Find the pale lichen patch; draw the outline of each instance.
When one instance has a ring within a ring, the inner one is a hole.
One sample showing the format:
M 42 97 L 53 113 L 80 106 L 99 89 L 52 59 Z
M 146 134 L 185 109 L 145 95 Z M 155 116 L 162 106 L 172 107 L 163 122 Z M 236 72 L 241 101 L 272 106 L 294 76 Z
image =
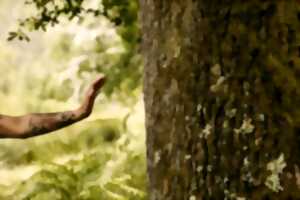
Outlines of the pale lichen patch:
M 258 138 L 256 139 L 255 140 L 255 145 L 258 146 L 261 144 L 262 140 L 262 138 Z
M 167 105 L 171 103 L 171 100 L 172 96 L 177 94 L 180 93 L 179 89 L 178 82 L 177 80 L 173 78 L 171 81 L 169 89 L 169 92 L 166 92 L 163 97 L 163 100 Z
M 161 151 L 156 151 L 154 155 L 154 163 L 156 166 L 159 162 L 161 158 Z
M 223 181 L 225 183 L 227 183 L 229 181 L 228 177 L 225 177 Z
M 228 128 L 229 127 L 229 123 L 226 119 L 223 123 L 223 128 Z
M 247 90 L 251 89 L 249 88 L 251 87 L 249 82 L 245 81 L 243 84 L 243 89 L 247 91 Z
M 249 167 L 250 163 L 248 159 L 248 157 L 245 157 L 243 161 L 243 163 L 245 167 Z
M 265 115 L 263 114 L 259 114 L 258 117 L 259 121 L 263 121 L 261 122 L 265 121 Z
M 253 132 L 255 128 L 253 124 L 252 123 L 252 119 L 247 117 L 245 117 L 241 126 L 239 129 L 234 129 L 234 132 L 238 134 L 242 133 L 243 134 L 248 134 Z
M 181 52 L 181 48 L 182 47 L 178 46 L 175 48 L 174 57 L 174 58 L 178 58 L 180 56 Z
M 210 86 L 210 91 L 213 92 L 218 92 L 222 87 L 222 85 L 225 81 L 226 80 L 224 76 L 220 76 L 216 82 L 215 84 Z
M 237 109 L 235 108 L 231 108 L 233 109 L 227 110 L 225 111 L 225 115 L 230 118 L 232 118 L 236 115 L 237 111 Z
M 165 148 L 170 154 L 172 151 L 173 145 L 170 141 L 170 143 L 168 143 L 165 147 Z
M 193 157 L 189 154 L 187 155 L 185 155 L 185 160 L 189 160 Z
M 215 64 L 212 68 L 211 66 L 211 70 L 210 70 L 213 75 L 217 76 L 221 76 L 221 68 L 220 64 Z
M 196 170 L 199 174 L 203 169 L 203 165 L 202 167 L 201 165 L 197 167 Z
M 193 194 L 192 196 L 190 196 L 189 200 L 196 200 L 196 198 Z
M 229 192 L 226 188 L 224 191 L 224 193 L 226 197 L 225 199 L 227 199 L 227 196 L 229 196 Z
M 171 92 L 176 94 L 180 92 L 179 91 L 178 81 L 177 80 L 173 78 L 171 82 L 171 85 L 170 90 L 173 91 Z
M 283 188 L 280 184 L 280 179 L 279 175 L 284 172 L 283 171 L 283 170 L 286 166 L 286 163 L 284 159 L 284 155 L 283 153 L 278 157 L 279 158 L 269 162 L 267 165 L 267 170 L 271 172 L 271 174 L 267 177 L 265 181 L 265 185 L 270 189 L 275 192 L 278 192 L 283 190 Z
M 202 106 L 203 105 L 199 104 L 197 106 L 197 112 L 200 112 L 202 108 Z
M 236 193 L 232 192 L 228 191 L 230 190 L 225 189 L 224 192 L 225 196 L 224 200 L 246 200 L 246 198 L 244 197 L 238 196 Z
M 222 182 L 222 178 L 220 176 L 216 176 L 215 178 L 215 182 L 218 184 Z
M 252 172 L 248 172 L 248 173 L 242 175 L 242 180 L 246 181 L 250 183 L 253 183 L 255 181 L 251 173 Z
M 207 139 L 209 135 L 210 135 L 212 130 L 212 126 L 209 124 L 207 124 L 200 134 L 199 137 L 201 138 L 205 137 L 203 138 Z
M 242 130 L 246 133 L 252 133 L 254 129 L 255 128 L 253 124 L 251 124 L 252 120 L 251 118 L 246 118 L 248 117 L 244 118 L 243 123 L 241 127 Z
M 210 172 L 211 172 L 213 168 L 212 165 L 208 165 L 207 167 L 207 171 Z

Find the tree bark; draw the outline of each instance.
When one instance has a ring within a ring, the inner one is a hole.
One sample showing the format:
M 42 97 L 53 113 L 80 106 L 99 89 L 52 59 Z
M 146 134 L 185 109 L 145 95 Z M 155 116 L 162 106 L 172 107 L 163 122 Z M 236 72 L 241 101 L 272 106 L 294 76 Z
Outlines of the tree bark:
M 143 42 L 142 47 L 145 59 L 144 92 L 146 115 L 147 147 L 147 156 L 149 180 L 149 194 L 151 200 L 178 200 L 227 199 L 252 200 L 275 199 L 300 199 L 299 145 L 300 127 L 300 9 L 298 1 L 261 1 L 173 0 L 140 0 L 140 18 L 142 25 Z

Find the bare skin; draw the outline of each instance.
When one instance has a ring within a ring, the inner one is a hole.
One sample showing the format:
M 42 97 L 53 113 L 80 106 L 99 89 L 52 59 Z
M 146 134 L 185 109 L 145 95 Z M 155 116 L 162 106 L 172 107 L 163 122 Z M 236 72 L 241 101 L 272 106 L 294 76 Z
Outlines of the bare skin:
M 50 113 L 35 113 L 29 114 L 22 116 L 12 116 L 0 115 L 0 138 L 18 138 L 23 139 L 37 136 L 49 133 L 56 130 L 63 128 L 81 120 L 87 117 L 91 114 L 95 100 L 99 91 L 105 82 L 105 77 L 99 77 L 92 83 L 88 90 L 84 100 L 80 107 L 74 110 L 62 112 Z

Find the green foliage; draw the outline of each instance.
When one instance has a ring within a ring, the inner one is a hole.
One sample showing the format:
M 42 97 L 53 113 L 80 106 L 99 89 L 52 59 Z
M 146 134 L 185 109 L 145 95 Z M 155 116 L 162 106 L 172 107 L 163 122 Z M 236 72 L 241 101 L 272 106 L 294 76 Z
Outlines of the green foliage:
M 132 44 L 136 44 L 139 37 L 137 22 L 138 4 L 137 0 L 109 0 L 97 1 L 97 7 L 88 7 L 84 4 L 90 0 L 56 0 L 52 1 L 46 0 L 27 0 L 25 4 L 31 5 L 35 8 L 36 14 L 30 17 L 24 19 L 20 21 L 20 26 L 24 27 L 30 31 L 35 30 L 42 30 L 46 31 L 48 25 L 53 26 L 60 23 L 61 16 L 66 16 L 70 20 L 76 17 L 81 18 L 91 13 L 95 16 L 103 15 L 112 21 L 116 25 L 120 27 L 120 34 L 125 41 Z M 19 30 L 20 31 L 12 32 L 10 33 L 9 40 L 16 38 L 21 39 L 24 37 L 25 33 Z M 26 35 L 25 39 L 30 39 Z
M 145 188 L 145 172 L 140 170 L 141 166 L 145 171 L 144 156 L 144 152 L 132 151 L 129 147 L 137 144 L 132 137 L 130 132 L 124 133 L 124 129 L 121 137 L 113 141 L 107 141 L 104 134 L 109 128 L 113 129 L 120 134 L 121 129 L 115 129 L 115 120 L 104 123 L 102 128 L 96 124 L 100 122 L 89 122 L 95 125 L 88 124 L 77 133 L 75 131 L 76 138 L 70 138 L 69 142 L 65 143 L 61 140 L 52 138 L 52 141 L 48 143 L 37 143 L 37 145 L 30 145 L 30 148 L 24 144 L 19 145 L 29 149 L 20 157 L 20 152 L 8 153 L 2 157 L 15 156 L 19 157 L 19 165 L 22 159 L 24 165 L 28 157 L 28 152 L 32 152 L 30 162 L 41 165 L 37 171 L 27 179 L 19 183 L 12 189 L 7 194 L 6 198 L 19 200 L 22 199 L 30 200 L 37 199 L 61 199 L 65 200 L 70 199 L 78 199 L 82 200 L 87 199 L 136 199 L 138 200 L 147 198 L 144 192 Z M 91 127 L 99 131 L 95 132 L 90 130 Z M 91 142 L 91 139 L 98 142 Z M 52 150 L 54 146 L 57 150 Z M 34 141 L 28 141 L 29 144 Z
M 117 25 L 122 26 L 119 31 L 122 38 L 130 44 L 134 45 L 138 42 L 139 38 L 138 26 L 137 24 L 138 2 L 135 0 L 130 1 L 126 0 L 103 0 L 103 4 L 104 10 L 103 14 L 109 19 Z
M 52 1 L 44 0 L 29 0 L 25 3 L 35 11 L 30 17 L 23 17 L 20 21 L 19 26 L 16 31 L 9 32 L 8 40 L 12 40 L 17 39 L 29 41 L 31 39 L 26 32 L 40 30 L 46 31 L 49 26 L 57 25 L 64 22 L 67 17 L 67 20 L 77 19 L 77 25 L 86 26 L 91 29 L 94 27 L 102 28 L 102 24 L 98 21 L 108 20 L 116 26 L 114 28 L 121 39 L 123 51 L 118 53 L 117 58 L 111 58 L 115 61 L 113 66 L 107 67 L 109 63 L 101 62 L 102 56 L 109 48 L 104 42 L 100 35 L 93 38 L 94 45 L 88 49 L 89 53 L 97 54 L 94 56 L 88 56 L 89 61 L 84 63 L 84 69 L 90 69 L 94 67 L 90 64 L 95 65 L 96 72 L 104 73 L 108 77 L 111 84 L 107 84 L 104 90 L 107 96 L 114 94 L 121 94 L 118 96 L 124 100 L 128 98 L 128 94 L 136 91 L 141 84 L 141 76 L 142 72 L 140 56 L 137 51 L 137 47 L 140 40 L 140 35 L 137 21 L 138 5 L 137 0 L 113 0 L 97 1 L 91 6 L 91 0 L 56 0 Z M 61 48 L 67 48 L 72 45 L 72 38 L 76 34 L 74 31 L 72 34 L 67 34 L 60 43 L 65 45 Z M 96 17 L 90 18 L 90 13 Z M 97 61 L 91 60 L 94 57 Z M 107 55 L 106 59 L 110 59 Z
M 25 4 L 34 6 L 37 12 L 35 15 L 24 19 L 20 21 L 20 26 L 26 27 L 29 30 L 44 30 L 45 32 L 49 23 L 52 27 L 53 26 L 59 23 L 59 19 L 61 15 L 67 16 L 70 20 L 83 14 L 92 13 L 96 16 L 100 14 L 100 10 L 88 9 L 82 7 L 84 0 L 30 0 L 26 0 Z M 10 34 L 9 41 L 15 38 L 22 39 L 23 31 L 18 31 L 12 32 Z M 99 5 L 100 7 L 100 2 Z
M 29 0 L 26 7 L 20 7 L 22 11 L 33 7 L 34 14 L 28 18 L 21 15 L 22 20 L 16 31 L 11 32 L 9 37 L 10 43 L 0 42 L 0 73 L 5 74 L 0 81 L 0 112 L 4 114 L 18 115 L 30 112 L 52 112 L 69 109 L 78 106 L 86 88 L 96 75 L 103 73 L 107 76 L 108 80 L 99 97 L 92 116 L 79 124 L 52 134 L 24 141 L 0 140 L 0 199 L 17 200 L 70 199 L 87 200 L 100 199 L 141 200 L 146 199 L 146 173 L 143 116 L 141 115 L 143 107 L 140 103 L 141 89 L 141 59 L 136 50 L 139 36 L 137 21 L 137 1 L 121 1 L 117 4 L 113 1 L 106 1 L 93 7 L 89 6 L 89 0 L 80 1 L 64 0 L 51 1 L 47 0 Z M 30 34 L 31 41 L 25 45 L 12 39 L 29 40 L 28 31 L 41 30 L 48 30 L 42 35 L 35 33 Z M 1 8 L 4 2 L 11 6 L 21 1 L 4 0 L 0 2 L 0 11 L 9 13 L 9 8 Z M 4 24 L 0 22 L 0 29 L 5 30 Z M 13 12 L 19 13 L 17 5 Z M 119 14 L 121 20 L 115 19 Z

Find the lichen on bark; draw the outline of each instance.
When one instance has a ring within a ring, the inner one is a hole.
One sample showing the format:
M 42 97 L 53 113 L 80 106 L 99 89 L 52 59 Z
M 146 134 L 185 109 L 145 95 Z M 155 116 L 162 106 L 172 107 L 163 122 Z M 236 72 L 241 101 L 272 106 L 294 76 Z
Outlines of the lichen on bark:
M 144 94 L 146 113 L 147 147 L 150 200 L 215 199 L 300 199 L 299 180 L 297 170 L 299 165 L 300 99 L 300 4 L 296 1 L 255 1 L 188 0 L 184 1 L 176 0 L 140 0 L 143 38 L 143 50 L 145 59 Z M 283 154 L 286 165 L 278 175 L 281 189 L 274 191 L 266 183 L 272 172 L 267 165 L 278 159 Z M 155 164 L 155 154 L 160 151 L 160 162 Z

